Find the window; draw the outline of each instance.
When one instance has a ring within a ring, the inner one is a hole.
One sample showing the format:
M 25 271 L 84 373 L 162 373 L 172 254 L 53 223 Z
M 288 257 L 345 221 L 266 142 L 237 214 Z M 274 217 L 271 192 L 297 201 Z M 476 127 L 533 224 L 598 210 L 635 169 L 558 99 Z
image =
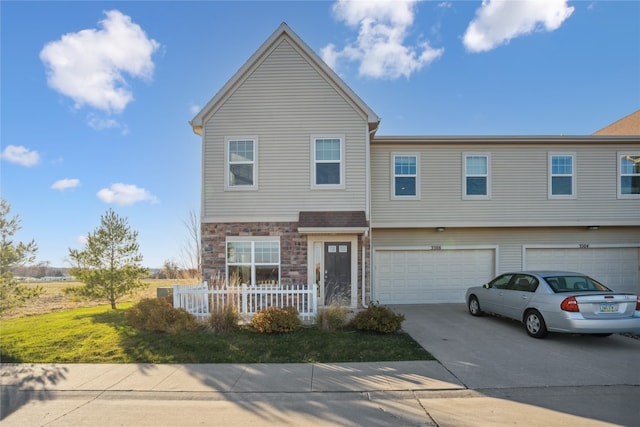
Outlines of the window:
M 508 285 L 507 289 L 519 291 L 534 292 L 537 288 L 539 281 L 535 277 L 527 275 L 515 275 Z
M 513 274 L 505 274 L 498 277 L 491 282 L 489 283 L 489 287 L 492 288 L 502 289 L 506 289 L 510 282 L 513 276 Z
M 548 194 L 549 198 L 575 198 L 576 194 L 575 165 L 575 155 L 572 153 L 549 153 L 549 171 L 548 186 L 549 184 Z
M 344 188 L 343 138 L 339 137 L 322 138 L 318 137 L 312 137 L 313 165 L 312 187 L 319 188 Z
M 419 198 L 419 179 L 418 172 L 419 156 L 416 154 L 392 154 L 392 191 L 393 198 Z
M 464 160 L 463 199 L 490 199 L 490 157 L 488 154 L 468 153 L 463 154 Z
M 634 153 L 618 153 L 618 198 L 640 198 L 640 152 Z
M 255 241 L 243 240 L 229 240 L 227 243 L 227 283 L 231 284 L 262 285 L 276 285 L 280 284 L 280 245 L 279 241 L 269 240 L 259 240 Z
M 226 160 L 227 166 L 226 189 L 256 189 L 256 159 L 257 139 L 253 138 L 247 138 L 245 139 L 227 139 L 227 153 Z

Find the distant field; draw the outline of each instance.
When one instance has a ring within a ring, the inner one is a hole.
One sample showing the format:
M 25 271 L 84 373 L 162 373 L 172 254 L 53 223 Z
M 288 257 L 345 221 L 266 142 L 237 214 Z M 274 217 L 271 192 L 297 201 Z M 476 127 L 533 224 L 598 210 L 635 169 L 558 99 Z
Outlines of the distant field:
M 1 317 L 5 318 L 9 318 L 28 315 L 40 314 L 82 307 L 92 307 L 106 304 L 107 300 L 90 300 L 74 296 L 69 296 L 64 293 L 64 289 L 83 285 L 76 281 L 41 281 L 21 283 L 23 286 L 30 287 L 42 286 L 44 293 L 34 300 L 30 301 L 27 305 L 13 309 Z M 186 284 L 195 283 L 195 280 L 189 279 L 177 279 L 173 280 L 165 279 L 147 279 L 142 281 L 148 284 L 147 287 L 139 290 L 130 296 L 123 297 L 119 302 L 136 302 L 143 298 L 157 297 L 157 288 L 162 287 L 171 287 L 175 284 Z

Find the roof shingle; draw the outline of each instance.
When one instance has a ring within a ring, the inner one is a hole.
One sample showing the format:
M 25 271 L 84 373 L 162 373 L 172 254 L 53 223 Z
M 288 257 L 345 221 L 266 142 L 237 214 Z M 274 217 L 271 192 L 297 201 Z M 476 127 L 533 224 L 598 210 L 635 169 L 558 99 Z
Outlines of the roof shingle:
M 299 212 L 299 228 L 357 228 L 368 227 L 366 216 L 364 211 L 318 211 L 314 212 Z

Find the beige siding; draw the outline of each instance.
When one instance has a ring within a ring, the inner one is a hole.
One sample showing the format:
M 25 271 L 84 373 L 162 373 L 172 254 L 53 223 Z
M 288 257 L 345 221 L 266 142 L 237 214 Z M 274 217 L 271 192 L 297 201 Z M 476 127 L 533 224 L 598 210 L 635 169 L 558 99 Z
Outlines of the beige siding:
M 517 146 L 502 144 L 430 144 L 385 145 L 373 144 L 371 151 L 372 189 L 372 227 L 501 226 L 558 225 L 640 225 L 640 199 L 617 199 L 617 151 L 640 152 L 640 142 L 622 145 L 608 144 L 521 144 Z M 463 156 L 464 152 L 479 152 L 491 154 L 491 200 L 463 200 L 462 193 L 463 169 Z M 392 200 L 391 153 L 420 153 L 420 200 Z M 548 152 L 562 152 L 575 153 L 577 198 L 569 200 L 548 200 Z
M 630 244 L 636 245 L 640 244 L 640 227 L 602 227 L 597 230 L 589 230 L 585 227 L 554 228 L 448 228 L 439 233 L 432 229 L 373 229 L 371 239 L 373 249 L 394 247 L 397 248 L 422 248 L 429 249 L 433 247 L 461 247 L 496 245 L 498 249 L 497 274 L 508 271 L 519 270 L 523 268 L 523 245 L 558 245 L 579 247 L 583 245 L 591 247 L 602 245 L 608 245 L 612 246 Z
M 299 210 L 366 210 L 366 174 L 367 118 L 347 100 L 285 39 L 278 44 L 257 67 L 206 121 L 203 136 L 204 175 L 203 180 L 204 220 L 229 221 L 296 221 Z M 224 191 L 224 140 L 230 136 L 258 136 L 258 189 L 254 191 Z M 311 173 L 312 163 L 310 139 L 312 135 L 323 136 L 343 135 L 345 139 L 345 188 L 337 190 L 311 190 Z

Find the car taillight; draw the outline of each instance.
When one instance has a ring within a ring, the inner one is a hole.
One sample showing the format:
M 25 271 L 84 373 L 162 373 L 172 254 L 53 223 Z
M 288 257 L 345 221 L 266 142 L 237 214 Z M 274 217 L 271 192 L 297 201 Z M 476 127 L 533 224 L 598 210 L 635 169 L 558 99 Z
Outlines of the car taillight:
M 640 296 L 637 296 L 637 301 L 635 309 L 636 311 L 640 311 Z
M 574 312 L 579 312 L 579 309 L 578 304 L 576 298 L 572 296 L 567 298 L 563 300 L 560 307 L 563 311 Z

